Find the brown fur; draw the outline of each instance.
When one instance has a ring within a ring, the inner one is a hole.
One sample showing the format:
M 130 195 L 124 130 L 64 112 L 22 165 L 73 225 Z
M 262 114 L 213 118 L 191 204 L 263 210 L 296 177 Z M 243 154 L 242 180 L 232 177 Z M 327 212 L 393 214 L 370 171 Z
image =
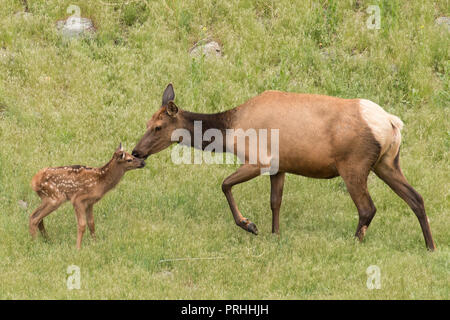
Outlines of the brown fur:
M 79 165 L 49 168 L 45 168 L 41 170 L 32 178 L 31 185 L 32 189 L 37 193 L 42 200 L 41 205 L 30 215 L 29 224 L 29 231 L 33 238 L 37 237 L 35 235 L 38 227 L 44 237 L 48 237 L 44 226 L 43 219 L 66 201 L 71 201 L 74 207 L 78 224 L 77 248 L 81 249 L 81 242 L 86 226 L 86 220 L 92 236 L 95 239 L 95 228 L 93 214 L 93 205 L 101 199 L 106 193 L 117 185 L 125 172 L 132 169 L 141 168 L 145 165 L 144 161 L 133 156 L 125 152 L 119 147 L 114 154 L 111 160 L 104 167 L 94 168 Z
M 387 113 L 377 105 L 367 100 L 353 99 L 344 99 L 320 95 L 300 94 L 275 91 L 267 91 L 228 111 L 213 115 L 196 114 L 180 110 L 173 102 L 175 95 L 171 84 L 164 91 L 162 106 L 147 123 L 147 131 L 133 150 L 133 155 L 144 158 L 169 146 L 172 131 L 181 128 L 193 131 L 194 121 L 202 120 L 203 132 L 209 128 L 226 129 L 267 129 L 279 129 L 279 169 L 276 175 L 271 176 L 271 205 L 273 216 L 272 232 L 279 233 L 279 217 L 285 173 L 291 173 L 314 178 L 332 178 L 338 176 L 342 177 L 359 212 L 359 221 L 355 236 L 362 240 L 367 229 L 376 211 L 367 189 L 367 179 L 371 169 L 409 204 L 418 217 L 421 224 L 427 247 L 431 250 L 435 248 L 421 198 L 407 182 L 398 166 L 398 151 L 401 139 L 400 130 L 403 125 L 400 119 Z M 223 151 L 232 152 L 240 157 L 243 164 L 237 171 L 224 180 L 222 187 L 237 225 L 257 235 L 257 227 L 240 213 L 230 190 L 235 185 L 253 179 L 261 174 L 261 160 L 254 164 L 249 163 L 249 147 L 239 151 L 236 142 L 234 147 Z M 365 114 L 361 113 L 363 103 Z M 194 147 L 203 149 L 204 145 Z

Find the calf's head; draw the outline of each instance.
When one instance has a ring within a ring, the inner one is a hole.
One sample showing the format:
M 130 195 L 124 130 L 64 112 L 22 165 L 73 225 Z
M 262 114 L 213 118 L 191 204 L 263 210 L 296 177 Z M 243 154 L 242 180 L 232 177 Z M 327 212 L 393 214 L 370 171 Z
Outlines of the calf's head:
M 117 165 L 121 167 L 126 171 L 144 167 L 146 162 L 142 159 L 135 157 L 132 155 L 124 151 L 122 147 L 122 146 L 121 142 L 119 146 L 116 150 L 113 156 L 113 161 L 115 161 Z
M 170 146 L 174 141 L 171 140 L 172 132 L 179 127 L 178 107 L 175 105 L 174 100 L 175 96 L 172 84 L 169 84 L 163 93 L 162 104 L 160 108 L 151 118 L 147 123 L 147 128 L 145 133 L 132 151 L 132 155 L 136 157 L 145 159 L 152 154 L 159 152 Z

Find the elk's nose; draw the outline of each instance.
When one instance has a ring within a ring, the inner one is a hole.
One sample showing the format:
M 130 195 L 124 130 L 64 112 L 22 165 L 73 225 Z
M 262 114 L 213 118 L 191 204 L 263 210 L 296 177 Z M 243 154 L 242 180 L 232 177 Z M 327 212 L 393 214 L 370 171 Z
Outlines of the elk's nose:
M 141 158 L 139 154 L 136 150 L 133 150 L 132 153 L 133 156 L 139 158 Z

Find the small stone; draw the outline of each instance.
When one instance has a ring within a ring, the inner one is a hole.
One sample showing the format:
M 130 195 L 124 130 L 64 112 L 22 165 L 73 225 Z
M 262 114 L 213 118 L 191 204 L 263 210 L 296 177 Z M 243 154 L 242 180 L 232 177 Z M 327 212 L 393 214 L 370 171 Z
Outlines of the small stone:
M 398 71 L 398 68 L 396 64 L 391 64 L 390 67 L 391 67 L 391 71 L 395 73 L 399 72 Z
M 443 16 L 445 17 L 440 17 L 435 20 L 435 22 L 438 26 L 439 25 L 447 27 L 447 30 L 450 31 L 450 17 L 447 17 Z
M 328 49 L 326 48 L 322 48 L 320 51 L 320 55 L 326 58 L 328 58 L 330 55 L 330 53 Z
M 28 203 L 22 200 L 19 200 L 18 203 L 19 207 L 20 207 L 24 210 L 26 210 L 28 207 Z
M 210 41 L 203 44 L 199 43 L 198 43 L 190 50 L 190 54 L 193 56 L 198 56 L 202 55 L 209 56 L 215 56 L 220 57 L 222 54 L 221 48 L 219 44 L 214 41 Z
M 155 277 L 158 278 L 162 279 L 166 278 L 170 278 L 173 277 L 173 272 L 166 270 L 164 270 L 160 272 L 155 274 Z
M 39 81 L 43 83 L 49 83 L 51 81 L 51 77 L 43 75 L 42 74 L 39 78 Z
M 32 13 L 31 12 L 23 11 L 19 11 L 14 14 L 15 17 L 20 18 L 27 19 L 31 17 L 32 17 Z
M 5 48 L 0 48 L 0 60 L 6 60 L 11 58 L 11 60 L 14 56 L 14 54 L 10 52 Z
M 337 54 L 335 50 L 331 48 L 324 47 L 319 50 L 319 53 L 321 57 L 327 60 L 329 59 L 331 60 L 335 60 L 337 56 Z

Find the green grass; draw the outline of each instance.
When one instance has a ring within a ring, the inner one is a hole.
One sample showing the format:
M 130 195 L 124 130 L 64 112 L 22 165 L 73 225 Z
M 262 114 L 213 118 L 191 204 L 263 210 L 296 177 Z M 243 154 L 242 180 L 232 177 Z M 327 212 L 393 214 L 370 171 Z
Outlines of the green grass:
M 128 1 L 128 5 L 113 1 L 29 1 L 31 17 L 15 15 L 21 9 L 21 1 L 0 0 L 0 299 L 94 298 L 212 299 L 448 299 L 450 295 L 449 124 L 449 32 L 433 23 L 436 17 L 450 15 L 448 0 L 294 1 Z M 86 234 L 81 252 L 75 249 L 76 225 L 72 207 L 67 204 L 45 219 L 51 240 L 32 242 L 28 233 L 28 216 L 40 201 L 30 188 L 31 177 L 42 167 L 75 164 L 98 166 L 108 161 L 120 140 L 129 152 L 144 132 L 146 120 L 158 109 L 164 87 L 170 82 L 174 83 L 178 106 L 196 112 L 215 112 L 227 110 L 268 89 L 325 94 L 348 98 L 361 97 L 375 101 L 405 122 L 401 159 L 403 170 L 410 182 L 423 196 L 438 251 L 427 253 L 418 220 L 404 202 L 371 173 L 368 186 L 378 210 L 362 245 L 353 240 L 358 215 L 341 179 L 319 180 L 287 175 L 281 215 L 281 236 L 272 236 L 268 177 L 260 177 L 233 189 L 242 213 L 257 224 L 261 234 L 256 237 L 236 227 L 220 187 L 222 180 L 236 169 L 235 165 L 172 165 L 169 149 L 149 158 L 146 169 L 127 173 L 121 183 L 94 208 L 98 239 L 95 244 Z M 67 42 L 59 36 L 54 23 L 68 16 L 65 9 L 72 3 L 81 6 L 81 15 L 92 18 L 97 29 L 95 37 Z M 209 37 L 223 45 L 223 58 L 191 58 L 187 52 L 197 41 Z M 67 266 L 74 264 L 81 268 L 81 290 L 66 290 Z M 381 290 L 366 289 L 366 269 L 372 264 L 381 267 Z M 375 4 L 381 8 L 381 30 L 366 29 L 367 6 Z M 165 262 L 161 259 L 221 257 L 215 260 L 189 260 Z M 30 204 L 26 211 L 17 204 L 20 199 Z

